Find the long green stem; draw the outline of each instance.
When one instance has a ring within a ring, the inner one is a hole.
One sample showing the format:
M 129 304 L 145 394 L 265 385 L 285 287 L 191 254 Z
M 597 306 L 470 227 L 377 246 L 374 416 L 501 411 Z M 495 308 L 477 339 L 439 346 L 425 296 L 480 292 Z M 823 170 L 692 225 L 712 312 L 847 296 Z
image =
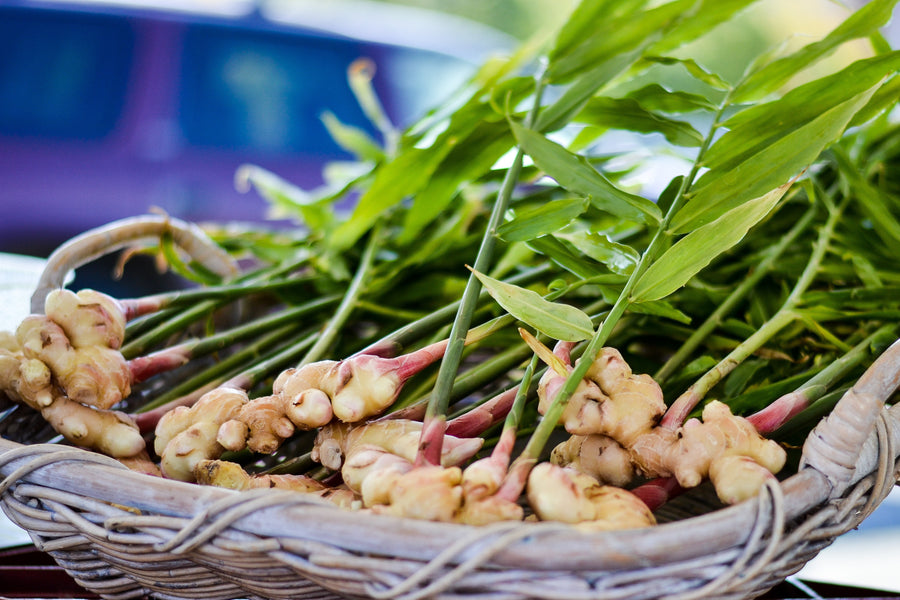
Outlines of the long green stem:
M 468 279 L 450 333 L 448 346 L 438 372 L 437 380 L 426 410 L 419 450 L 416 460 L 417 465 L 429 464 L 434 465 L 440 464 L 441 445 L 450 393 L 461 359 L 466 337 L 482 287 L 478 278 L 471 274 Z M 520 174 L 524 159 L 524 151 L 520 148 L 506 174 L 494 205 L 473 266 L 475 271 L 488 272 L 497 242 L 496 230 L 501 225 Z M 533 124 L 540 107 L 542 94 L 545 83 L 542 76 L 538 79 L 534 102 L 527 118 L 527 125 Z
M 287 325 L 259 338 L 223 360 L 200 372 L 188 379 L 170 388 L 165 392 L 138 409 L 139 412 L 146 412 L 169 403 L 204 387 L 213 382 L 221 382 L 247 370 L 252 365 L 257 365 L 266 361 L 259 361 L 260 356 L 266 356 L 275 347 L 293 334 L 298 328 L 294 325 Z M 308 347 L 312 343 L 305 340 L 301 343 L 296 343 L 289 345 L 296 353 Z
M 376 227 L 371 234 L 355 274 L 340 304 L 312 347 L 300 362 L 301 365 L 308 364 L 319 360 L 323 357 L 334 341 L 356 307 L 356 303 L 363 291 L 364 283 L 374 262 L 375 253 L 380 239 L 380 228 Z
M 268 315 L 255 321 L 251 321 L 231 329 L 203 338 L 191 343 L 190 352 L 192 358 L 200 356 L 224 349 L 238 342 L 261 334 L 274 328 L 293 323 L 296 319 L 332 305 L 338 300 L 338 296 L 327 296 Z
M 762 278 L 769 273 L 786 250 L 810 224 L 818 210 L 817 205 L 812 205 L 783 238 L 768 250 L 765 257 L 748 275 L 688 338 L 654 375 L 654 379 L 662 383 L 671 375 L 721 323 L 725 316 L 731 313 L 738 303 L 744 299 Z
M 684 204 L 689 186 L 699 172 L 702 159 L 712 142 L 713 132 L 717 127 L 727 103 L 724 101 L 714 117 L 711 134 L 707 135 L 688 176 L 683 179 L 676 196 L 624 286 L 608 314 L 588 343 L 581 358 L 576 364 L 539 423 L 521 454 L 514 463 L 512 469 L 530 469 L 530 465 L 536 461 L 554 430 L 569 400 L 597 357 L 619 321 L 631 303 L 631 293 L 639 279 L 643 275 L 669 238 L 668 227 L 673 217 Z
M 832 210 L 814 245 L 813 251 L 803 271 L 785 301 L 772 317 L 691 386 L 672 404 L 660 424 L 670 428 L 678 427 L 697 404 L 714 386 L 785 327 L 801 315 L 795 310 L 798 301 L 813 282 L 819 270 L 847 201 L 840 206 Z

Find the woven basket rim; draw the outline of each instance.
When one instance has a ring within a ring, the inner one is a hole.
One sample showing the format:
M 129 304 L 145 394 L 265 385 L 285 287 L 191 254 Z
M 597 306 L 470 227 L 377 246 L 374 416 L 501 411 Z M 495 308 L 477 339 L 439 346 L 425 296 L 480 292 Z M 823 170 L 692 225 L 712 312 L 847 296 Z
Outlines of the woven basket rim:
M 463 540 L 474 552 L 480 539 L 489 540 L 504 534 L 520 540 L 511 542 L 492 556 L 490 565 L 548 570 L 571 569 L 642 568 L 648 565 L 676 562 L 712 552 L 719 552 L 744 545 L 759 518 L 770 514 L 762 499 L 754 499 L 686 519 L 660 524 L 651 528 L 602 532 L 583 532 L 565 524 L 516 522 L 487 527 L 425 521 L 345 510 L 325 501 L 292 492 L 265 489 L 247 492 L 203 486 L 141 474 L 97 457 L 93 452 L 62 446 L 43 457 L 42 466 L 23 477 L 21 481 L 60 489 L 163 517 L 173 517 L 205 523 L 214 522 L 222 513 L 263 497 L 259 507 L 230 524 L 235 528 L 258 536 L 329 542 L 339 539 L 346 550 L 414 559 L 436 555 Z M 813 468 L 806 468 L 781 482 L 780 488 L 784 498 L 784 517 L 788 520 L 796 519 L 827 500 L 831 487 L 825 476 Z M 14 450 L 23 456 L 0 467 L 0 474 L 6 475 L 28 461 L 29 451 L 35 448 L 0 438 L 0 458 Z
M 131 471 L 113 458 L 67 446 L 45 444 L 26 446 L 0 438 L 0 496 L 22 481 L 74 493 L 141 511 L 145 523 L 152 527 L 152 519 L 180 519 L 185 522 L 177 543 L 202 543 L 208 530 L 232 528 L 257 536 L 327 544 L 337 541 L 348 551 L 395 558 L 428 559 L 452 550 L 461 557 L 485 552 L 486 566 L 552 570 L 644 568 L 648 565 L 668 564 L 735 549 L 759 539 L 759 523 L 771 523 L 774 537 L 790 522 L 844 493 L 853 483 L 877 470 L 883 480 L 894 476 L 895 449 L 900 446 L 900 405 L 886 411 L 884 403 L 900 385 L 900 341 L 885 351 L 808 436 L 798 472 L 778 484 L 766 485 L 767 493 L 729 507 L 650 528 L 589 533 L 558 523 L 509 522 L 483 526 L 431 522 L 343 509 L 296 492 L 269 489 L 242 492 L 164 479 Z M 883 499 L 884 482 L 876 493 L 872 505 Z

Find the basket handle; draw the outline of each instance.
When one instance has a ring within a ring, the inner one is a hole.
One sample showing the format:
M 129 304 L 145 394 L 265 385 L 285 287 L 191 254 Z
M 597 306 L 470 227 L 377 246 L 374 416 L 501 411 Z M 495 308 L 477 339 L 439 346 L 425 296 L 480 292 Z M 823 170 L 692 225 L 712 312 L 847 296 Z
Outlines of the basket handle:
M 45 298 L 52 290 L 63 286 L 67 275 L 73 270 L 95 259 L 146 239 L 155 239 L 170 233 L 176 245 L 210 270 L 223 277 L 234 276 L 238 271 L 237 265 L 227 252 L 215 244 L 199 226 L 167 215 L 144 215 L 122 219 L 87 231 L 65 242 L 50 255 L 31 299 L 31 312 L 43 313 Z
M 799 468 L 812 468 L 822 473 L 832 486 L 831 498 L 841 495 L 853 481 L 857 465 L 866 440 L 870 435 L 887 399 L 900 387 L 900 339 L 882 353 L 851 388 L 843 396 L 829 415 L 816 426 L 806 439 Z

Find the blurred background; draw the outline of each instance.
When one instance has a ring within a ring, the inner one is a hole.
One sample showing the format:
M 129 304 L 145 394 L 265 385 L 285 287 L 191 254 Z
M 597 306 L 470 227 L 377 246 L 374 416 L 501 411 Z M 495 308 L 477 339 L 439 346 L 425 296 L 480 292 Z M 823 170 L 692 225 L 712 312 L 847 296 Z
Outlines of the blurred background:
M 508 55 L 524 41 L 548 33 L 564 20 L 576 0 L 154 0 L 118 1 L 0 0 L 0 253 L 45 257 L 67 238 L 109 221 L 158 209 L 176 217 L 196 221 L 266 221 L 266 203 L 254 193 L 238 193 L 233 178 L 240 164 L 259 165 L 306 189 L 323 184 L 326 165 L 350 158 L 328 134 L 323 114 L 379 135 L 363 114 L 347 82 L 347 69 L 361 57 L 375 65 L 373 84 L 389 116 L 398 127 L 407 126 L 455 90 L 489 57 Z M 848 14 L 848 7 L 834 0 L 761 0 L 736 20 L 685 51 L 728 80 L 737 79 L 751 56 L 785 38 L 797 48 L 823 36 Z M 900 503 L 895 494 L 860 530 L 841 539 L 801 573 L 810 578 L 900 591 L 900 579 L 887 563 L 897 553 L 889 548 L 900 534 Z M 866 42 L 846 44 L 819 68 L 831 70 L 869 53 Z M 0 545 L 19 542 L 22 533 L 0 520 Z M 897 18 L 886 32 L 897 47 Z M 859 7 L 865 0 L 848 1 L 849 7 Z
M 321 117 L 326 114 L 377 135 L 357 104 L 347 82 L 347 69 L 354 60 L 367 57 L 375 65 L 374 86 L 389 116 L 399 128 L 409 124 L 462 83 L 490 56 L 509 54 L 524 40 L 550 32 L 566 17 L 575 0 L 400 0 L 395 2 L 355 0 L 0 0 L 0 251 L 44 257 L 64 240 L 91 227 L 156 208 L 189 221 L 263 220 L 267 214 L 261 198 L 234 190 L 234 172 L 243 162 L 259 165 L 306 189 L 322 184 L 324 165 L 349 158 L 331 138 Z M 830 0 L 762 0 L 736 24 L 724 27 L 698 48 L 711 69 L 732 80 L 741 72 L 750 56 L 791 32 L 799 45 L 827 32 L 847 11 Z M 864 44 L 846 47 L 833 61 L 844 61 L 864 50 Z M 727 53 L 718 43 L 727 40 Z

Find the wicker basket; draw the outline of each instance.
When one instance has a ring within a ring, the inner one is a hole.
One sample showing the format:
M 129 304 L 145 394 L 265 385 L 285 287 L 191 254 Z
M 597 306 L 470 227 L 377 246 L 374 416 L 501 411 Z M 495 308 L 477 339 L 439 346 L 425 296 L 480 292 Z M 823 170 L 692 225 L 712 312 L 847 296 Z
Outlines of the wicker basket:
M 671 507 L 686 514 L 654 528 L 607 533 L 582 533 L 562 524 L 513 522 L 484 527 L 425 522 L 346 511 L 297 493 L 268 490 L 241 492 L 192 485 L 133 473 L 108 457 L 60 445 L 26 444 L 34 425 L 5 418 L 3 434 L 27 445 L 0 438 L 0 497 L 5 514 L 29 532 L 38 548 L 48 553 L 84 587 L 106 598 L 376 598 L 557 599 L 624 598 L 745 598 L 760 595 L 796 571 L 841 534 L 857 526 L 882 501 L 896 481 L 900 446 L 900 405 L 887 409 L 884 404 L 900 384 L 900 341 L 882 355 L 807 438 L 798 472 L 780 483 L 770 485 L 756 498 L 725 509 L 705 500 L 702 491 Z

